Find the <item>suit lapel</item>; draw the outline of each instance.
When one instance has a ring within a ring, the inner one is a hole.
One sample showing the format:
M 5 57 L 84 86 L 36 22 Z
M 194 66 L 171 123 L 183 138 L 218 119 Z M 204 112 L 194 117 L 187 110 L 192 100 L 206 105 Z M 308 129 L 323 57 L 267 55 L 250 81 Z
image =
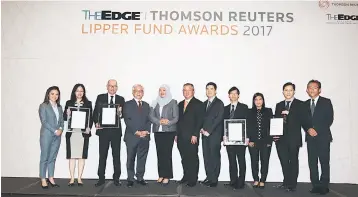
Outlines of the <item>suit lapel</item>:
M 321 103 L 321 97 L 319 97 L 317 101 L 317 103 L 315 107 L 314 112 L 312 117 L 316 116 L 314 115 L 318 113 L 316 112 L 320 109 Z M 311 114 L 312 114 L 311 107 L 311 99 L 309 102 L 309 106 Z
M 183 115 L 185 115 L 192 105 L 191 105 L 194 99 L 194 96 L 189 102 L 184 112 L 184 108 L 185 100 L 183 101 L 183 105 L 182 109 L 183 111 Z
M 209 101 L 209 100 L 206 101 L 205 110 L 206 108 L 206 112 L 207 114 L 215 103 L 217 99 L 216 97 L 215 97 L 208 108 L 207 109 L 207 105 Z

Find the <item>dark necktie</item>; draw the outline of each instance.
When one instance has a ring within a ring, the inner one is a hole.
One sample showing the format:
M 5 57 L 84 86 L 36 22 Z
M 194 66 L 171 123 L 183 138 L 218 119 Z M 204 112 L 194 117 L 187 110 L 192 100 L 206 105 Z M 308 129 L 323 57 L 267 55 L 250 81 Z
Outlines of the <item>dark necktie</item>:
M 286 102 L 285 108 L 288 112 L 290 108 L 290 105 L 291 101 L 286 101 Z
M 208 110 L 211 104 L 211 101 L 208 101 L 208 106 L 207 104 L 206 112 Z
M 114 108 L 116 106 L 112 105 L 114 104 L 113 99 L 114 96 L 111 96 L 110 104 L 110 108 Z
M 312 103 L 310 109 L 311 107 L 311 115 L 313 116 L 315 108 L 315 101 L 316 100 L 312 99 Z
M 139 111 L 142 111 L 142 101 L 138 101 L 138 107 Z
M 234 107 L 236 106 L 232 105 L 231 104 L 232 108 L 231 106 L 230 117 L 230 119 L 233 119 L 234 118 L 234 114 L 235 110 Z

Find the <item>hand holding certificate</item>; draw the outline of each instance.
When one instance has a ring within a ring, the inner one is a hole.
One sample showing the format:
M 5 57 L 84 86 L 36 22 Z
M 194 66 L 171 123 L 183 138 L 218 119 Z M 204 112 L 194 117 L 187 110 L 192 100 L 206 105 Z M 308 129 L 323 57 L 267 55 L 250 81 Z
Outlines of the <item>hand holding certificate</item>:
M 282 118 L 273 118 L 272 120 L 271 118 L 270 127 L 270 136 L 279 136 L 283 135 L 283 131 L 284 119 Z
M 227 119 L 225 120 L 224 121 L 224 131 L 225 129 L 223 140 L 224 138 L 224 145 L 247 145 L 246 134 L 246 120 L 244 119 Z

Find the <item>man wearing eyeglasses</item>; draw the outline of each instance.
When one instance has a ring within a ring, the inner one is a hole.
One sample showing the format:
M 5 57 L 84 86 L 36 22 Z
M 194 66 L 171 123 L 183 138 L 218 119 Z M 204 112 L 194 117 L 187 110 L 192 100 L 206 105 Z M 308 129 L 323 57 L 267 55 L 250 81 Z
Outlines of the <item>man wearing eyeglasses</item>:
M 113 179 L 114 185 L 118 186 L 121 185 L 119 179 L 121 174 L 121 170 L 120 153 L 122 132 L 121 123 L 120 119 L 122 118 L 122 106 L 124 106 L 125 101 L 123 97 L 116 94 L 118 88 L 117 85 L 117 80 L 112 79 L 107 82 L 107 93 L 98 95 L 97 97 L 95 106 L 93 114 L 93 120 L 96 126 L 96 133 L 99 137 L 99 158 L 98 175 L 99 179 L 95 186 L 97 187 L 103 185 L 105 182 L 105 174 L 106 164 L 108 153 L 110 144 L 112 149 L 113 164 L 114 168 Z M 101 128 L 101 115 L 102 109 L 106 106 L 112 108 L 116 108 L 116 124 L 111 128 Z

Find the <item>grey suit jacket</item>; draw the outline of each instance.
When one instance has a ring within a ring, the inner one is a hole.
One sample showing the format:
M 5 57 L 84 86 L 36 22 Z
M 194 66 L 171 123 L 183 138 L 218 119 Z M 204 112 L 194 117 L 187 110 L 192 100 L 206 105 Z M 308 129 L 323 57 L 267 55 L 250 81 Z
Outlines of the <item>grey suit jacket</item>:
M 169 121 L 168 125 L 162 125 L 162 131 L 165 132 L 173 132 L 177 131 L 176 123 L 178 122 L 179 116 L 179 109 L 176 100 L 172 99 L 167 105 L 163 106 L 162 113 L 160 117 L 160 111 L 159 113 L 160 107 L 158 103 L 153 110 L 153 108 L 151 108 L 150 119 L 153 124 L 152 127 L 152 132 L 158 132 L 160 124 L 160 119 L 168 119 Z
M 145 136 L 147 137 L 142 138 L 136 135 L 135 136 L 136 131 L 146 131 L 150 132 L 150 128 L 151 124 L 149 117 L 150 109 L 149 103 L 142 101 L 142 110 L 140 111 L 138 107 L 137 102 L 133 99 L 131 100 L 126 102 L 123 108 L 123 115 L 126 126 L 124 138 L 124 141 L 130 143 L 136 143 L 140 141 L 141 140 L 150 140 L 150 135 Z
M 50 134 L 55 135 L 55 131 L 59 129 L 62 129 L 62 131 L 64 127 L 64 123 L 62 106 L 58 106 L 59 118 L 58 122 L 54 111 L 51 105 L 52 104 L 42 103 L 39 107 L 39 114 L 41 122 L 41 131 L 40 129 L 41 135 L 46 134 Z

